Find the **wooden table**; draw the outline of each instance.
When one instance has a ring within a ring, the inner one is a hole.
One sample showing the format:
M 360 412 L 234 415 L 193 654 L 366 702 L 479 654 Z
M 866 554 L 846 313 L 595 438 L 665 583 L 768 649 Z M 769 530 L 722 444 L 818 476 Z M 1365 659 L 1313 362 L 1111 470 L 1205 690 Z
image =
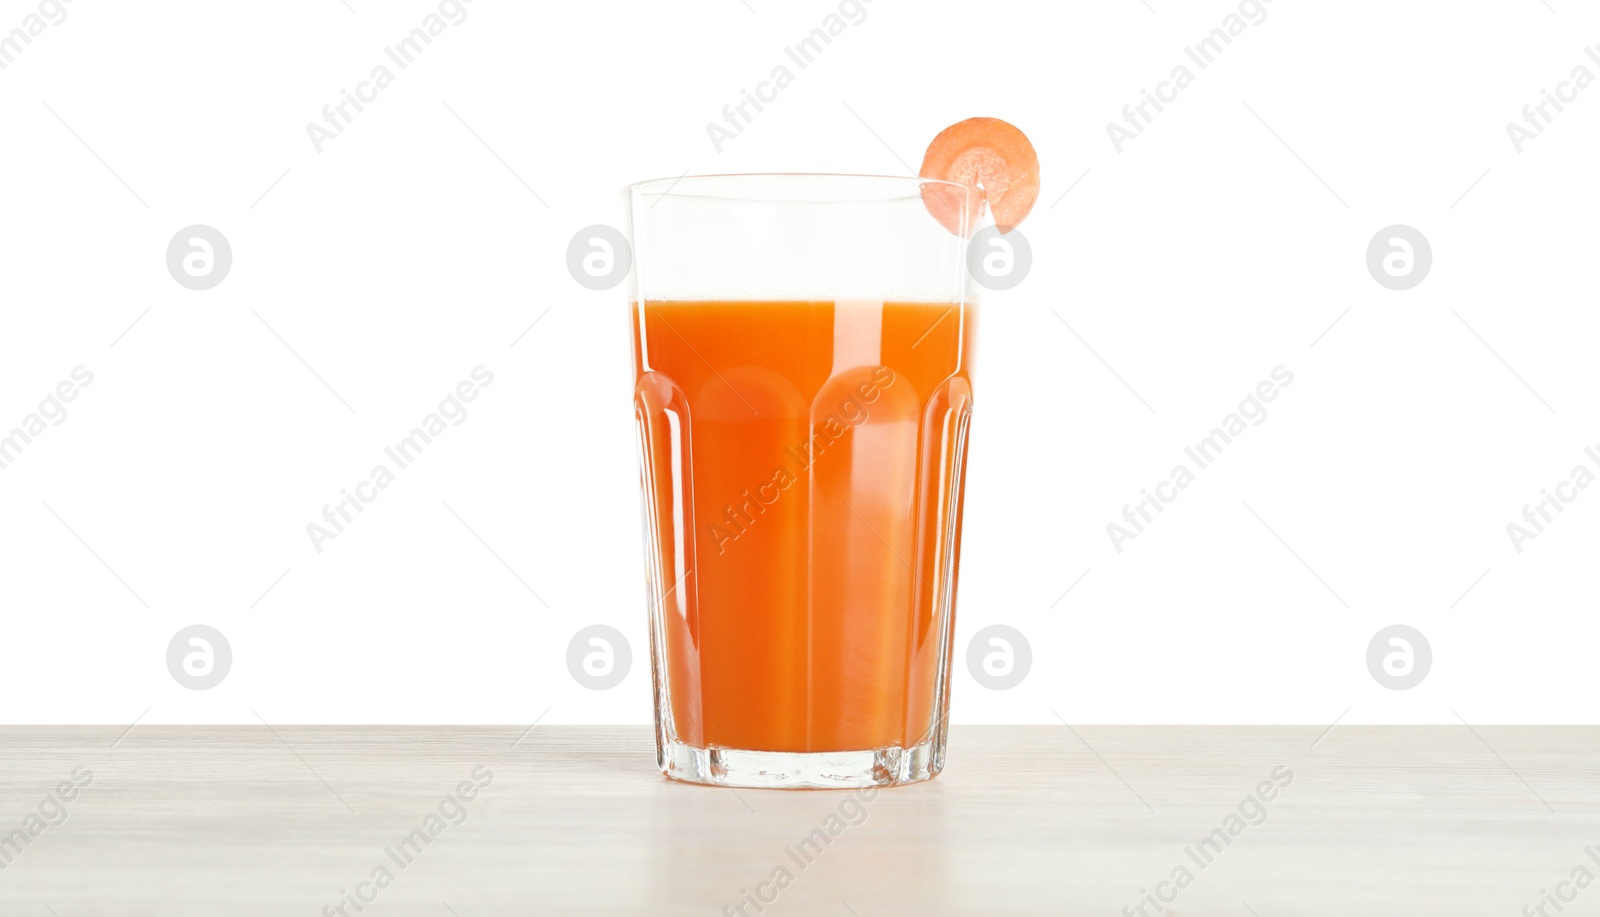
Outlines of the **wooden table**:
M 1600 877 L 1600 727 L 1524 727 L 1317 727 L 957 727 L 943 776 L 925 785 L 869 793 L 725 790 L 672 783 L 657 775 L 648 729 L 633 727 L 411 728 L 139 728 L 119 738 L 120 728 L 0 728 L 0 915 L 27 917 L 230 917 L 364 913 L 381 917 L 482 917 L 536 914 L 717 915 L 1140 914 L 1244 917 L 1517 914 L 1541 904 L 1541 890 L 1578 897 L 1563 917 L 1600 913 L 1600 887 L 1561 886 L 1579 866 Z M 43 829 L 23 843 L 7 833 Z M 1191 881 L 1162 886 L 1182 868 Z

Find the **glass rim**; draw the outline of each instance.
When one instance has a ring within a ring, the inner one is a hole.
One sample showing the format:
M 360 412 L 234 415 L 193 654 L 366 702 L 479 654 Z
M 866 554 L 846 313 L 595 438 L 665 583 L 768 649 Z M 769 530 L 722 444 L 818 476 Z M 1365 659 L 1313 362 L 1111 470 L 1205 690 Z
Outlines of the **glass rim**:
M 743 201 L 763 203 L 842 203 L 888 201 L 920 196 L 925 186 L 947 186 L 967 194 L 982 194 L 981 187 L 954 181 L 910 175 L 892 175 L 857 173 L 768 172 L 764 173 L 717 173 L 649 179 L 628 184 L 621 190 L 621 196 L 630 199 L 641 195 Z M 736 193 L 733 188 L 763 188 L 777 189 L 766 194 Z M 781 192 L 787 188 L 813 189 L 811 194 Z M 845 186 L 846 190 L 822 194 L 831 184 Z M 889 193 L 866 193 L 873 186 L 888 189 Z M 891 193 L 899 188 L 910 188 L 902 193 Z

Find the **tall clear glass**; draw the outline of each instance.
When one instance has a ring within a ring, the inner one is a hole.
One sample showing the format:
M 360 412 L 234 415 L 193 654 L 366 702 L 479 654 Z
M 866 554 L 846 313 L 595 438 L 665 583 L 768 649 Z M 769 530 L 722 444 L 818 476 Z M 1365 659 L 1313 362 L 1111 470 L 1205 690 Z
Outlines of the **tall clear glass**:
M 689 177 L 638 183 L 626 191 L 634 264 L 631 297 L 658 759 L 667 776 L 704 784 L 773 788 L 882 786 L 928 780 L 943 768 L 977 302 L 965 258 L 982 191 L 964 185 L 909 177 L 774 174 Z

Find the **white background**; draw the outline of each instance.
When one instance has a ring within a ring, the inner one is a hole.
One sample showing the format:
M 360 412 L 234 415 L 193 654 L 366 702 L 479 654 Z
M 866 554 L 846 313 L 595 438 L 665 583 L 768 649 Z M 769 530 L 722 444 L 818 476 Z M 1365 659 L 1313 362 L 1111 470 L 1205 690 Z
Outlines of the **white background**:
M 319 154 L 305 131 L 435 7 L 435 3 L 322 0 L 260 4 L 76 2 L 0 74 L 0 427 L 10 429 L 80 363 L 95 380 L 0 477 L 0 722 L 534 722 L 648 722 L 650 711 L 624 289 L 593 293 L 565 273 L 567 240 L 589 223 L 619 224 L 624 183 L 687 171 L 906 172 L 939 128 L 977 114 L 1021 125 L 1042 155 L 1043 193 L 1025 227 L 1036 262 L 1020 287 L 985 298 L 956 647 L 988 623 L 1016 626 L 1033 644 L 1034 671 L 1013 691 L 991 692 L 956 670 L 955 722 L 1241 722 L 1592 722 L 1600 488 L 1588 490 L 1519 555 L 1505 529 L 1600 443 L 1595 270 L 1600 88 L 1590 87 L 1518 154 L 1504 127 L 1582 63 L 1600 36 L 1600 15 L 1573 0 L 1329 5 L 1279 0 L 1119 154 L 1105 128 L 1236 6 L 1227 2 L 941 3 L 878 0 L 719 154 L 704 129 L 836 6 L 827 2 L 533 3 L 479 0 Z M 344 534 L 315 552 L 305 529 L 480 363 L 496 381 Z M 1115 551 L 1105 529 L 1279 364 L 1295 382 L 1140 538 Z M 620 688 L 592 693 L 567 675 L 566 642 L 588 623 L 613 624 L 633 642 L 634 668 Z M 209 692 L 181 688 L 164 665 L 168 639 L 193 622 L 220 628 L 234 648 L 232 674 Z M 180 288 L 163 262 L 172 235 L 196 222 L 218 227 L 234 247 L 231 275 L 205 293 Z M 1380 288 L 1364 266 L 1368 240 L 1395 222 L 1417 227 L 1433 244 L 1432 273 L 1406 293 Z M 1412 691 L 1388 691 L 1367 674 L 1367 641 L 1394 622 L 1419 627 L 1433 647 L 1433 671 Z M 0 32 L 18 26 L 37 3 L 4 0 Z

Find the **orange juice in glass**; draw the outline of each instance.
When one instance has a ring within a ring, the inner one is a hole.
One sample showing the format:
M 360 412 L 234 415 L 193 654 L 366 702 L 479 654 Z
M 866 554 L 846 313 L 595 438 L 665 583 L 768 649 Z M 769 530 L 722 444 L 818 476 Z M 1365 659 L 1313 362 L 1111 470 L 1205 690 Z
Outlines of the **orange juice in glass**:
M 933 777 L 943 766 L 977 305 L 965 258 L 972 225 L 948 228 L 930 214 L 924 198 L 932 194 L 962 221 L 976 218 L 978 188 L 930 179 L 831 175 L 731 175 L 636 183 L 626 192 L 634 263 L 631 305 L 658 754 L 664 774 L 686 781 L 744 787 L 850 787 L 909 783 Z

